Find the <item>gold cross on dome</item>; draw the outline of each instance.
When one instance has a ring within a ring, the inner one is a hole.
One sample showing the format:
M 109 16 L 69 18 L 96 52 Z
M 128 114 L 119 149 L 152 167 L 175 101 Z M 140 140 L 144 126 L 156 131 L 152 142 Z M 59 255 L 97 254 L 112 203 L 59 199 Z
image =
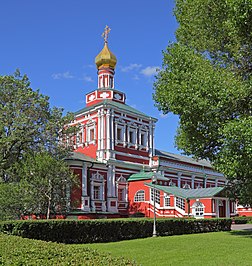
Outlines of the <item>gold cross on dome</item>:
M 109 34 L 111 30 L 106 24 L 106 26 L 103 33 L 102 34 L 103 39 L 104 37 L 104 42 L 107 43 L 108 41 L 108 34 Z

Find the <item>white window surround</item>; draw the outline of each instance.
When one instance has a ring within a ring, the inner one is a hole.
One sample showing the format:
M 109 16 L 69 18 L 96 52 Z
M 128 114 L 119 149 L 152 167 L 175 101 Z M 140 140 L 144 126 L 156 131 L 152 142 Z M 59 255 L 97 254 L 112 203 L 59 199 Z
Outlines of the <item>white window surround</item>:
M 178 197 L 176 197 L 175 200 L 175 206 L 185 211 L 185 199 Z
M 167 194 L 165 194 L 164 197 L 164 207 L 170 207 L 170 196 Z
M 117 124 L 115 128 L 115 135 L 116 143 L 124 143 L 125 141 L 125 126 Z M 120 135 L 117 134 L 120 133 Z
M 118 178 L 116 182 L 117 186 L 117 196 L 119 201 L 119 199 L 119 190 L 122 194 L 121 195 L 122 199 L 120 201 L 122 201 L 126 202 L 127 200 L 127 181 L 125 177 L 121 174 Z
M 91 196 L 92 200 L 104 200 L 105 197 L 104 192 L 104 186 L 105 182 L 103 174 L 102 176 L 97 170 L 97 172 L 92 174 L 91 179 Z
M 87 125 L 86 130 L 86 138 L 87 136 L 86 142 L 89 144 L 95 144 L 96 142 L 96 125 L 94 124 L 90 125 Z
M 148 147 L 148 143 L 147 139 L 149 138 L 147 138 L 148 134 L 147 131 L 145 131 L 139 130 L 139 136 L 138 134 L 139 144 L 140 148 L 144 148 Z
M 134 202 L 144 202 L 145 200 L 145 191 L 143 190 L 138 190 L 135 194 L 134 198 Z
M 205 207 L 203 203 L 199 201 L 196 201 L 192 206 L 192 213 L 195 218 L 203 218 L 204 216 L 204 211 Z
M 128 127 L 127 141 L 129 144 L 130 145 L 136 145 L 136 128 L 134 128 Z
M 151 199 L 150 197 L 150 201 L 153 205 L 154 203 L 154 193 L 155 195 L 155 205 L 161 206 L 160 205 L 160 191 L 156 189 L 152 188 L 150 190 Z M 154 192 L 155 190 L 155 194 Z

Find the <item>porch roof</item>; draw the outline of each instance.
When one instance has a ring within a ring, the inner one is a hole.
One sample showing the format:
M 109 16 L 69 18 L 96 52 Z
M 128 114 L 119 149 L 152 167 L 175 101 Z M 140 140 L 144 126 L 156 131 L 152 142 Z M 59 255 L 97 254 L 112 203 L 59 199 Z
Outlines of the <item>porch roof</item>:
M 136 181 L 141 180 L 152 179 L 152 178 L 154 174 L 153 172 L 146 172 L 143 170 L 138 173 L 134 174 L 133 174 L 129 177 L 127 181 Z M 157 180 L 165 181 L 169 181 L 169 178 L 167 178 L 162 175 L 158 173 L 155 173 L 155 175 L 157 178 Z
M 155 185 L 151 183 L 145 183 L 147 186 L 155 188 L 169 194 L 187 199 L 206 198 L 213 197 L 217 195 L 224 190 L 224 187 L 216 187 L 206 188 L 190 189 L 186 189 L 170 186 Z

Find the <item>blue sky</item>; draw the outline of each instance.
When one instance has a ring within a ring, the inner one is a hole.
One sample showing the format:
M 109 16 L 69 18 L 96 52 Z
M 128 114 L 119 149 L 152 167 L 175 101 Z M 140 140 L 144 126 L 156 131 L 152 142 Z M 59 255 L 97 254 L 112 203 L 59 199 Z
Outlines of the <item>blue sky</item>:
M 125 92 L 127 99 L 125 103 L 147 114 L 158 118 L 155 134 L 155 140 L 156 148 L 175 153 L 179 153 L 174 146 L 174 141 L 178 120 L 174 115 L 170 114 L 163 116 L 154 105 L 152 98 L 155 69 L 162 65 L 162 52 L 170 41 L 175 41 L 175 32 L 177 25 L 173 12 L 174 4 L 172 0 L 132 0 L 122 1 L 114 0 L 106 1 L 98 0 L 94 1 L 80 0 L 45 0 L 41 1 L 29 0 L 10 0 L 1 2 L 1 14 L 0 19 L 1 31 L 0 54 L 0 75 L 12 74 L 18 67 L 22 74 L 26 73 L 30 79 L 32 88 L 37 89 L 50 97 L 51 106 L 63 107 L 65 111 L 77 111 L 85 106 L 85 94 L 97 88 L 97 72 L 94 62 L 95 57 L 103 47 L 103 41 L 101 34 L 107 24 L 111 29 L 109 37 L 109 48 L 117 57 L 118 62 L 116 67 L 115 84 L 116 89 Z

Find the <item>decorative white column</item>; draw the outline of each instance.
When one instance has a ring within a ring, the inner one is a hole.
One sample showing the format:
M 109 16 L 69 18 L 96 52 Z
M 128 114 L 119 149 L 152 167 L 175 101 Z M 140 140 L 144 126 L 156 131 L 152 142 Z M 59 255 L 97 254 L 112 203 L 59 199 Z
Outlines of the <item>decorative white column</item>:
M 108 160 L 110 159 L 111 143 L 111 113 L 110 109 L 108 109 L 106 115 L 106 159 Z
M 178 186 L 180 189 L 181 185 L 181 179 L 182 173 L 178 172 L 177 176 L 178 174 Z
M 192 175 L 191 180 L 191 188 L 194 189 L 195 175 Z
M 226 218 L 230 218 L 230 202 L 227 198 L 226 201 Z

